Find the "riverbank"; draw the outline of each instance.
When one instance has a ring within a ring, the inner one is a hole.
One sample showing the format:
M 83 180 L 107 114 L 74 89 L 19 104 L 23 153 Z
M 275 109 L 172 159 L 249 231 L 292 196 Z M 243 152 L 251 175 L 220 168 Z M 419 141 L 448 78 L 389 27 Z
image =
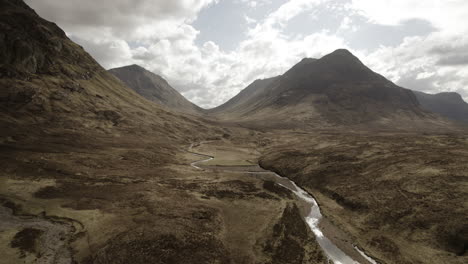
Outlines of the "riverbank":
M 241 161 L 238 167 L 232 165 L 236 163 L 231 160 L 228 165 L 224 163 L 223 157 L 217 158 L 213 153 L 220 152 L 219 149 L 223 149 L 223 153 L 227 151 L 225 146 L 220 146 L 219 142 L 215 142 L 211 148 L 208 141 L 203 144 L 210 149 L 205 149 L 209 154 L 197 152 L 193 150 L 194 143 L 189 147 L 189 151 L 194 154 L 204 158 L 204 159 L 191 163 L 192 166 L 198 169 L 206 169 L 242 173 L 248 174 L 262 179 L 266 181 L 271 181 L 275 183 L 279 186 L 287 189 L 297 196 L 301 215 L 315 236 L 314 238 L 320 246 L 326 257 L 334 263 L 351 264 L 372 264 L 376 262 L 369 257 L 365 257 L 355 248 L 355 244 L 341 231 L 325 218 L 321 214 L 320 209 L 316 201 L 313 197 L 290 180 L 275 173 L 263 169 L 258 166 L 244 166 Z M 212 161 L 210 165 L 206 166 L 202 165 Z M 236 156 L 232 150 L 231 157 Z M 202 144 L 196 144 L 199 148 Z

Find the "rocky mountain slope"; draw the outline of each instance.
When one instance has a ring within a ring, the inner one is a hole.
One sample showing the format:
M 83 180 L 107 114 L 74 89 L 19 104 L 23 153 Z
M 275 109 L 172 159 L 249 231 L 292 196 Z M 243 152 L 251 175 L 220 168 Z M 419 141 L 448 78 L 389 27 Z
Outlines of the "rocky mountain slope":
M 156 105 L 148 104 L 146 100 L 130 89 L 112 75 L 104 70 L 83 48 L 71 41 L 61 29 L 54 24 L 41 18 L 22 1 L 5 0 L 0 2 L 0 55 L 0 103 L 0 121 L 9 129 L 2 129 L 2 136 L 19 136 L 19 130 L 34 132 L 29 126 L 40 125 L 42 129 L 75 130 L 83 129 L 108 131 L 125 130 L 136 125 L 145 127 L 142 131 L 155 130 L 163 136 L 183 131 L 183 126 L 199 126 L 197 122 L 167 111 Z
M 450 119 L 468 124 L 468 104 L 463 99 L 460 94 L 452 92 L 446 92 L 435 94 L 429 94 L 417 91 L 413 91 L 421 105 L 421 107 L 427 110 L 441 115 L 445 117 Z
M 21 0 L 0 0 L 0 164 L 0 263 L 201 263 L 278 263 L 273 259 L 279 259 L 285 263 L 310 263 L 305 253 L 312 252 L 316 263 L 324 263 L 324 258 L 297 211 L 292 198 L 284 199 L 278 194 L 264 191 L 262 179 L 240 174 L 223 174 L 221 178 L 219 172 L 200 171 L 188 165 L 201 157 L 186 152 L 190 143 L 234 137 L 229 129 L 214 127 L 198 117 L 172 112 L 143 98 L 101 67 L 83 48 L 72 42 L 58 26 L 41 18 Z M 296 242 L 295 254 L 290 254 L 291 241 Z
M 213 109 L 209 110 L 209 113 L 214 114 L 218 114 L 222 113 L 223 115 L 240 113 L 246 110 L 246 107 L 251 107 L 255 105 L 257 101 L 263 94 L 266 88 L 280 78 L 280 76 L 264 79 L 260 79 L 256 80 L 246 88 L 237 95 L 225 103 Z
M 405 128 L 430 125 L 440 125 L 446 123 L 421 108 L 414 94 L 410 90 L 399 87 L 367 67 L 356 57 L 346 50 L 338 50 L 320 59 L 304 59 L 281 76 L 255 82 L 225 104 L 209 111 L 211 115 L 223 120 L 240 120 L 266 126 L 302 127 L 327 127 L 364 125 L 368 127 L 382 127 Z
M 160 76 L 153 73 L 137 65 L 132 65 L 123 67 L 111 69 L 109 72 L 118 78 L 129 87 L 145 98 L 169 109 L 173 111 L 189 113 L 194 114 L 201 113 L 202 109 L 189 101 L 178 92 L 177 90 L 170 86 L 168 82 Z

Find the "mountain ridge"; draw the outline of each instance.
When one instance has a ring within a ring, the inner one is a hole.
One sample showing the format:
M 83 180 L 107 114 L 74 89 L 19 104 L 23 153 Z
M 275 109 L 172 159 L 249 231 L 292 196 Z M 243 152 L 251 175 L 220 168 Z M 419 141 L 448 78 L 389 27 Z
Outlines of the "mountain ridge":
M 184 126 L 198 126 L 198 119 L 190 120 L 183 116 L 170 112 L 155 104 L 148 104 L 146 100 L 125 85 L 101 66 L 80 46 L 69 39 L 57 25 L 42 18 L 32 9 L 21 0 L 0 0 L 0 86 L 0 120 L 6 128 L 1 130 L 1 136 L 10 137 L 14 134 L 22 134 L 31 136 L 36 132 L 55 130 L 59 134 L 68 131 L 83 133 L 108 133 L 113 134 L 116 130 L 125 131 L 135 126 L 144 127 L 140 132 L 153 130 L 165 138 L 170 130 L 174 134 Z M 174 124 L 161 125 L 172 119 Z
M 425 93 L 418 91 L 413 91 L 424 109 L 436 113 L 449 119 L 468 124 L 468 103 L 465 102 L 460 94 L 453 92 L 443 92 L 435 94 L 431 94 Z
M 400 121 L 404 123 L 403 128 L 411 128 L 411 124 L 419 127 L 430 126 L 444 126 L 448 125 L 446 121 L 421 108 L 417 99 L 411 90 L 400 87 L 370 69 L 348 50 L 340 49 L 318 59 L 303 59 L 282 75 L 274 78 L 274 82 L 253 83 L 227 103 L 209 111 L 211 115 L 221 120 L 238 121 L 243 121 L 265 125 L 294 126 L 295 121 L 299 126 L 312 127 L 323 127 L 328 128 L 344 126 L 364 126 L 388 128 L 393 127 Z M 251 94 L 252 98 L 245 99 L 245 94 Z M 261 87 L 259 91 L 253 91 L 257 87 Z M 253 104 L 247 102 L 256 102 Z
M 165 79 L 158 75 L 138 65 L 135 64 L 116 68 L 114 68 L 107 71 L 119 79 L 130 88 L 145 98 L 166 108 L 173 111 L 195 114 L 201 114 L 202 109 L 188 100 L 169 84 Z

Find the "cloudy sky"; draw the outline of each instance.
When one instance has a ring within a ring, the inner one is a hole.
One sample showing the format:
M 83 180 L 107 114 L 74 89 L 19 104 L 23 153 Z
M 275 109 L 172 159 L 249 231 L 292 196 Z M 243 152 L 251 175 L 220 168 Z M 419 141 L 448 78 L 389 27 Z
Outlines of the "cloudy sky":
M 370 67 L 403 87 L 426 92 L 455 91 L 468 100 L 468 1 L 462 0 L 220 0 L 25 0 L 41 16 L 58 24 L 73 40 L 81 45 L 89 52 L 107 69 L 132 64 L 138 64 L 162 76 L 191 101 L 203 107 L 214 107 L 226 101 L 256 79 L 280 75 L 304 57 L 318 58 L 339 48 L 347 48 Z

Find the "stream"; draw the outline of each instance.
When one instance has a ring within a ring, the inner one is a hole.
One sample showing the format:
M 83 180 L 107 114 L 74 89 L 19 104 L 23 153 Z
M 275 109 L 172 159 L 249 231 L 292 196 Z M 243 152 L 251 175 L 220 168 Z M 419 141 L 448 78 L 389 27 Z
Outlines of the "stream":
M 33 243 L 36 252 L 32 253 L 22 249 L 24 256 L 24 263 L 31 262 L 39 264 L 47 264 L 51 263 L 58 264 L 68 264 L 75 263 L 73 259 L 72 252 L 69 246 L 76 232 L 76 230 L 72 222 L 69 220 L 57 218 L 56 219 L 48 218 L 44 215 L 34 216 L 36 215 L 15 215 L 12 209 L 0 205 L 0 233 L 7 232 L 14 230 L 35 230 L 40 233 Z M 23 243 L 27 243 L 29 241 L 22 239 Z M 29 240 L 33 238 L 29 237 L 26 239 Z
M 309 206 L 308 212 L 305 217 L 305 221 L 316 237 L 318 243 L 328 258 L 329 263 L 338 264 L 378 264 L 377 262 L 354 245 L 352 247 L 360 257 L 361 262 L 356 261 L 342 250 L 331 240 L 326 236 L 325 236 L 320 227 L 319 224 L 323 217 L 320 211 L 318 204 L 312 195 L 311 195 L 301 188 L 297 186 L 294 182 L 287 178 L 270 171 L 264 170 L 259 167 L 254 166 L 255 170 L 244 171 L 224 170 L 225 172 L 256 174 L 263 174 L 274 175 L 276 183 L 292 191 L 298 198 Z M 205 158 L 201 160 L 193 162 L 190 165 L 198 170 L 203 170 L 203 168 L 198 166 L 201 163 L 207 162 L 214 159 L 214 157 L 191 151 L 195 144 L 189 146 L 189 152 L 196 155 Z

